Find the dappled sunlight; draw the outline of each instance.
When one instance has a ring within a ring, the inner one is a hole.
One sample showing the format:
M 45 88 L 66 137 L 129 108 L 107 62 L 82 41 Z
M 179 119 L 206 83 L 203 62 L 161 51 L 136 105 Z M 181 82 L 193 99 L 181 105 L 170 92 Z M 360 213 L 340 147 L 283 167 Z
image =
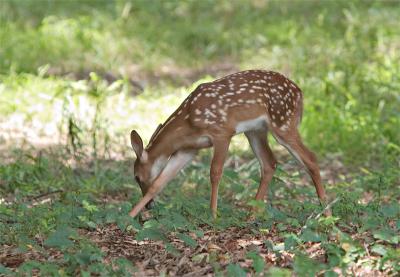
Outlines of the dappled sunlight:
M 205 276 L 211 275 L 242 276 L 346 276 L 397 276 L 399 272 L 400 187 L 400 75 L 399 4 L 392 1 L 277 1 L 259 0 L 237 1 L 32 1 L 2 0 L 0 12 L 0 253 L 0 276 L 28 275 Z M 281 72 L 295 82 L 304 93 L 304 110 L 299 130 L 305 145 L 315 152 L 327 198 L 326 203 L 320 203 L 311 178 L 303 166 L 269 134 L 268 138 L 278 163 L 264 200 L 254 200 L 262 176 L 259 163 L 243 133 L 232 138 L 219 189 L 217 218 L 213 218 L 210 209 L 210 166 L 213 148 L 203 149 L 155 198 L 155 206 L 133 218 L 127 214 L 142 197 L 142 192 L 135 180 L 134 163 L 136 159 L 129 137 L 131 130 L 137 130 L 146 146 L 158 125 L 165 122 L 197 86 L 245 69 L 263 69 Z

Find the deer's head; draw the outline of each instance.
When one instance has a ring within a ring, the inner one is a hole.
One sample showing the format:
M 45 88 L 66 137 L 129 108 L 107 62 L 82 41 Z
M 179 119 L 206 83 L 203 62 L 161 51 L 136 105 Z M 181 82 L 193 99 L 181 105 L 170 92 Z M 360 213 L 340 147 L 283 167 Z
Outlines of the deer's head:
M 159 158 L 155 161 L 151 160 L 148 153 L 143 145 L 143 141 L 138 133 L 134 130 L 132 130 L 130 135 L 131 143 L 133 149 L 136 155 L 136 160 L 134 164 L 134 173 L 135 179 L 139 186 L 142 192 L 143 196 L 145 195 L 151 186 L 154 179 L 158 176 L 162 169 L 165 164 Z M 153 206 L 153 201 L 150 201 L 145 207 L 150 208 Z

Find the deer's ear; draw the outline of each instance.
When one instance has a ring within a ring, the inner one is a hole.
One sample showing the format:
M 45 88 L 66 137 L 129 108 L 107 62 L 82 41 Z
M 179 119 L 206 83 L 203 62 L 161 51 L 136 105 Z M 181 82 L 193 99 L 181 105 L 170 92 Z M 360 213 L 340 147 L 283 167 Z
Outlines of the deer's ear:
M 143 142 L 139 134 L 134 130 L 132 130 L 130 136 L 131 141 L 131 145 L 136 154 L 137 158 L 139 158 L 140 159 L 143 153 Z

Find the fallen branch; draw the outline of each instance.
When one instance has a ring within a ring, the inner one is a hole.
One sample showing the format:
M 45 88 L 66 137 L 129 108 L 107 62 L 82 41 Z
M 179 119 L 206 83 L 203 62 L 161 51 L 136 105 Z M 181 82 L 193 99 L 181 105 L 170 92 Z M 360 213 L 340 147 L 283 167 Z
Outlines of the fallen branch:
M 30 201 L 36 200 L 41 198 L 47 196 L 58 193 L 60 193 L 64 192 L 63 190 L 59 189 L 60 190 L 56 190 L 40 194 L 36 196 L 34 196 L 28 199 Z

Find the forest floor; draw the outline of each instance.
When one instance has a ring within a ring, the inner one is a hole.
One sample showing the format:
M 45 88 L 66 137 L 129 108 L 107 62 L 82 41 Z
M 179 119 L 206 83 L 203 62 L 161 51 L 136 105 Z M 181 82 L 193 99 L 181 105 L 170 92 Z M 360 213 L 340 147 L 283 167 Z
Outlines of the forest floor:
M 7 170 L 8 176 L 2 179 L 2 186 L 10 186 L 14 182 L 27 182 L 18 194 L 9 194 L 2 198 L 1 220 L 3 229 L 12 243 L 4 243 L 0 249 L 0 262 L 3 266 L 2 273 L 11 275 L 11 271 L 54 274 L 90 272 L 101 275 L 103 270 L 113 274 L 133 274 L 140 276 L 176 275 L 181 276 L 203 276 L 221 273 L 243 277 L 246 273 L 288 276 L 294 271 L 301 276 L 310 276 L 318 273 L 330 276 L 349 274 L 360 276 L 382 276 L 395 275 L 399 267 L 399 235 L 394 232 L 399 226 L 398 209 L 399 194 L 378 196 L 363 186 L 373 186 L 377 179 L 367 172 L 360 176 L 351 172 L 351 168 L 344 166 L 337 155 L 331 155 L 321 161 L 321 171 L 333 212 L 333 216 L 325 216 L 319 206 L 310 180 L 301 167 L 280 147 L 275 147 L 280 165 L 270 188 L 268 204 L 251 201 L 258 182 L 258 163 L 247 153 L 235 154 L 227 161 L 224 180 L 221 185 L 219 218 L 214 221 L 208 211 L 208 152 L 201 155 L 160 197 L 155 210 L 143 212 L 138 221 L 130 219 L 126 214 L 139 196 L 132 197 L 131 188 L 124 183 L 133 183 L 131 168 L 134 160 L 100 160 L 96 163 L 88 159 L 78 162 L 67 155 L 61 155 L 58 147 L 13 152 L 10 156 L 2 152 L 3 160 L 7 160 L 7 166 L 2 168 L 2 174 Z M 44 189 L 39 187 L 65 179 L 65 175 L 82 184 L 85 189 L 78 191 L 64 183 Z M 43 234 L 50 224 L 59 225 L 48 237 Z M 255 206 L 259 208 L 257 213 L 251 211 Z M 108 172 L 108 178 L 99 172 Z M 40 218 L 40 212 L 49 214 Z

